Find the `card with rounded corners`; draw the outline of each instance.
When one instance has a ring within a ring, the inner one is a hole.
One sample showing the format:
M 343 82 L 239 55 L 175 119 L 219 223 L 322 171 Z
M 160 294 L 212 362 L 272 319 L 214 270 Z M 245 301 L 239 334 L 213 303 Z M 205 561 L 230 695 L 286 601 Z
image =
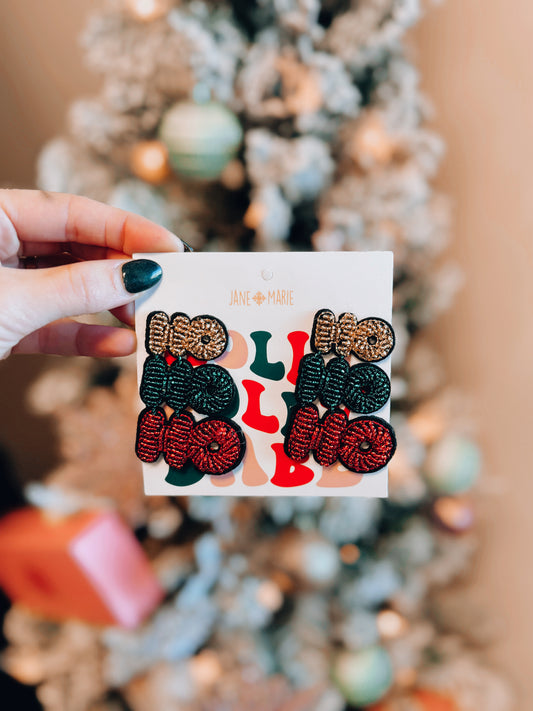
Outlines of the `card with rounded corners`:
M 290 252 L 286 253 L 219 253 L 139 254 L 134 257 L 154 259 L 163 269 L 162 281 L 136 301 L 137 360 L 140 389 L 137 452 L 142 463 L 145 491 L 148 495 L 212 495 L 269 496 L 303 495 L 387 497 L 387 464 L 395 449 L 394 433 L 390 425 L 390 355 L 395 339 L 390 323 L 392 312 L 393 258 L 392 252 Z

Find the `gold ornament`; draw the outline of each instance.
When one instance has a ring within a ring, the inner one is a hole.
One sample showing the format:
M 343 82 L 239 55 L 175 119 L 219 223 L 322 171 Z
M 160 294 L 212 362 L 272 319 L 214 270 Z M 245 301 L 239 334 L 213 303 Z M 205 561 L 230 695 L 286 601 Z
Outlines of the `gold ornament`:
M 240 160 L 231 160 L 226 166 L 222 172 L 220 178 L 221 183 L 229 190 L 235 191 L 240 189 L 244 185 L 246 178 L 246 172 L 244 166 Z
M 136 176 L 149 183 L 155 184 L 159 184 L 165 181 L 170 172 L 167 149 L 159 140 L 138 142 L 133 148 L 130 157 L 130 169 Z
M 433 513 L 438 522 L 448 530 L 454 533 L 462 533 L 471 529 L 474 522 L 474 514 L 472 506 L 468 499 L 462 497 L 444 496 L 437 499 L 433 505 Z
M 167 14 L 173 4 L 172 0 L 125 0 L 127 9 L 137 19 L 145 22 L 149 22 L 160 18 Z
M 351 565 L 357 562 L 361 554 L 359 548 L 354 544 L 349 543 L 344 545 L 340 548 L 339 554 L 342 562 L 347 565 Z
M 370 169 L 377 165 L 384 165 L 390 163 L 395 153 L 395 144 L 387 132 L 382 117 L 376 112 L 368 112 L 357 121 L 354 132 L 348 143 L 348 155 L 365 170 Z
M 250 229 L 257 230 L 260 225 L 265 218 L 267 213 L 267 209 L 266 206 L 258 202 L 251 202 L 243 218 L 244 225 Z

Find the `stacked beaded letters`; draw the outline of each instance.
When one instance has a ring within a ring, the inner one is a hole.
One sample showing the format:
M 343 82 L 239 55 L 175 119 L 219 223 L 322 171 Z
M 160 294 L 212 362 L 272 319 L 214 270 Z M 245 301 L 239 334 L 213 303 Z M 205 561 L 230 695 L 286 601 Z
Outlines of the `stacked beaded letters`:
M 139 415 L 136 444 L 136 454 L 143 462 L 154 462 L 162 455 L 169 466 L 179 470 L 189 461 L 203 474 L 222 475 L 234 469 L 242 460 L 245 450 L 245 439 L 241 429 L 237 424 L 223 415 L 234 402 L 237 392 L 235 384 L 230 374 L 219 365 L 206 363 L 195 367 L 187 360 L 187 354 L 203 362 L 219 357 L 228 346 L 227 330 L 221 321 L 210 315 L 197 316 L 191 320 L 186 314 L 176 313 L 169 318 L 165 312 L 158 311 L 148 314 L 145 345 L 149 355 L 144 364 L 139 396 L 147 407 Z M 186 408 L 190 407 L 198 412 L 209 416 L 197 422 Z M 163 402 L 174 411 L 168 420 L 162 406 Z M 167 352 L 176 359 L 169 365 L 165 356 Z
M 381 409 L 390 398 L 390 380 L 382 369 L 371 363 L 383 360 L 392 352 L 395 342 L 394 332 L 389 323 L 379 318 L 366 318 L 358 321 L 352 313 L 341 314 L 338 319 L 330 309 L 322 309 L 315 315 L 311 337 L 311 347 L 314 352 L 306 355 L 301 359 L 295 390 L 297 405 L 292 411 L 285 441 L 285 451 L 290 458 L 300 463 L 312 453 L 316 461 L 323 466 L 329 466 L 338 461 L 349 470 L 358 473 L 376 472 L 388 463 L 395 451 L 396 441 L 393 428 L 381 418 L 368 415 Z M 352 420 L 339 408 L 341 404 L 362 415 Z M 350 366 L 347 359 L 352 353 L 363 362 Z M 327 410 L 321 419 L 316 403 L 317 399 Z M 325 364 L 324 356 L 333 351 L 336 355 Z

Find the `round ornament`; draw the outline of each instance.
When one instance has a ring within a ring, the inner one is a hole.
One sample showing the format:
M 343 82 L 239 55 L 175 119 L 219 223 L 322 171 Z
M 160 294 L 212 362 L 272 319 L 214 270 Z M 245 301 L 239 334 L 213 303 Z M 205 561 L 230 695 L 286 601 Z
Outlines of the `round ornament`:
M 388 653 L 383 647 L 374 646 L 357 652 L 342 652 L 335 661 L 332 672 L 333 678 L 339 689 L 348 702 L 356 706 L 367 706 L 374 703 L 383 697 L 392 685 L 393 679 L 393 667 Z
M 463 533 L 471 529 L 474 523 L 474 513 L 472 505 L 468 500 L 462 497 L 457 497 L 443 496 L 436 499 L 433 504 L 432 511 L 435 520 L 444 528 L 449 532 L 458 534 Z
M 394 155 L 396 145 L 388 134 L 382 117 L 378 113 L 369 112 L 358 119 L 355 130 L 348 145 L 348 153 L 352 159 L 358 163 L 363 169 L 368 170 L 377 165 L 384 165 L 390 163 Z
M 424 467 L 424 476 L 431 490 L 437 494 L 453 495 L 466 492 L 473 486 L 479 475 L 481 464 L 481 454 L 476 444 L 466 437 L 457 433 L 449 433 L 431 448 Z
M 204 180 L 212 180 L 218 178 L 235 155 L 242 140 L 243 132 L 238 118 L 227 107 L 215 102 L 200 103 L 188 102 L 178 102 L 164 114 L 159 130 L 159 137 L 168 150 L 170 163 L 173 169 L 182 177 Z
M 167 149 L 160 141 L 141 141 L 134 146 L 130 155 L 130 168 L 133 174 L 145 181 L 154 184 L 160 184 L 168 177 L 170 170 Z
M 236 191 L 242 188 L 246 180 L 246 171 L 243 163 L 237 159 L 229 162 L 225 167 L 220 176 L 220 179 L 223 185 L 229 190 Z
M 339 553 L 340 558 L 343 564 L 348 565 L 354 565 L 359 559 L 361 555 L 361 551 L 355 544 L 351 543 L 346 543 L 340 548 Z

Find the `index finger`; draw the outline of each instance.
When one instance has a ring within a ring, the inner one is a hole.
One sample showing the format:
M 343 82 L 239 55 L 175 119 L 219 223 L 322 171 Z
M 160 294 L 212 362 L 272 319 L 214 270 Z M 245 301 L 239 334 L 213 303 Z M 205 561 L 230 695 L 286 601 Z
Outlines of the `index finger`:
M 1 225 L 0 238 L 4 245 L 0 245 L 0 251 L 4 252 L 6 235 L 2 234 L 6 230 L 11 232 L 6 241 L 12 243 L 15 236 L 19 241 L 46 242 L 77 242 L 83 244 L 100 246 L 130 255 L 136 252 L 153 252 L 184 251 L 183 244 L 179 238 L 166 229 L 142 217 L 84 197 L 60 193 L 49 193 L 33 190 L 16 190 L 2 189 L 0 193 L 0 208 L 5 214 L 13 230 L 9 226 Z

